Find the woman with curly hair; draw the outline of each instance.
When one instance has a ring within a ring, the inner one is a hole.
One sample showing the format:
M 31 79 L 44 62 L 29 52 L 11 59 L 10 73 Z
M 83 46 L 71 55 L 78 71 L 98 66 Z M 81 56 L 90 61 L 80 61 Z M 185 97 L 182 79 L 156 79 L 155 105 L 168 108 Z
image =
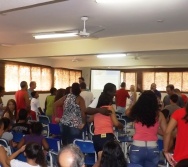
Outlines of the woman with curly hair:
M 157 142 L 158 138 L 157 135 L 159 127 L 163 134 L 166 129 L 166 121 L 162 113 L 158 111 L 158 103 L 156 95 L 151 91 L 144 91 L 136 102 L 131 109 L 130 113 L 130 117 L 134 120 L 135 132 L 134 136 L 133 137 L 133 143 L 130 149 L 130 162 L 134 164 L 139 164 L 144 167 L 157 167 L 159 159 L 159 151 L 157 146 Z

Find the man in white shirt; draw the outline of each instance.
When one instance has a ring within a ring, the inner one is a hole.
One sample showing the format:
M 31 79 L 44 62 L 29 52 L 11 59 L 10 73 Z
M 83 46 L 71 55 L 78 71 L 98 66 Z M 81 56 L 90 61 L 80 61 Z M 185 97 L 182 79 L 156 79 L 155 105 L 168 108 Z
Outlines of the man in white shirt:
M 86 107 L 88 107 L 91 103 L 93 100 L 93 93 L 88 91 L 86 91 L 86 84 L 87 83 L 84 82 L 80 83 L 80 85 L 81 91 L 80 96 L 83 97 L 83 98 L 85 102 Z

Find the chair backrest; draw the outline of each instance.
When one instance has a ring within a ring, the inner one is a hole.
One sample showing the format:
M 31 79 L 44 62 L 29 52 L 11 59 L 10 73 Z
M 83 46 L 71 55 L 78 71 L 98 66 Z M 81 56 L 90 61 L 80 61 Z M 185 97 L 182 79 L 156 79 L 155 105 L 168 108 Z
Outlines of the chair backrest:
M 49 149 L 56 152 L 60 151 L 60 139 L 52 138 L 46 138 L 47 142 L 49 145 Z
M 116 112 L 116 116 L 117 115 L 121 118 L 122 117 L 122 113 L 118 112 Z
M 94 144 L 93 146 L 93 141 L 89 140 L 85 140 L 75 139 L 73 143 L 77 145 L 80 149 L 82 152 L 83 153 L 95 153 Z
M 48 116 L 43 115 L 39 115 L 38 118 L 39 118 L 39 122 L 43 123 L 41 124 L 46 124 L 47 126 L 50 122 L 50 120 Z
M 10 146 L 9 147 L 8 142 L 4 139 L 0 138 L 0 145 L 1 145 L 5 148 L 9 155 L 13 154 L 12 153 Z
M 60 129 L 60 128 L 59 124 L 55 124 L 49 123 L 49 132 L 50 134 L 59 135 L 61 134 Z
M 92 136 L 94 135 L 94 126 L 93 122 L 92 122 L 89 127 L 89 131 Z
M 20 141 L 24 136 L 24 134 L 22 133 L 16 132 L 12 132 L 13 136 L 13 142 L 19 143 Z

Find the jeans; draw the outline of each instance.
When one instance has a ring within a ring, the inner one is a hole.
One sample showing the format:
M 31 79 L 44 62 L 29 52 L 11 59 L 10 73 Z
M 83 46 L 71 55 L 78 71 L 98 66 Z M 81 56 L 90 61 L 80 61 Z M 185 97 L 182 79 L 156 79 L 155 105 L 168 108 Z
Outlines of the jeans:
M 159 158 L 159 151 L 158 147 L 140 147 L 132 145 L 130 149 L 130 162 L 133 164 L 138 164 L 144 167 L 156 167 L 158 166 Z
M 73 143 L 74 140 L 77 139 L 82 139 L 82 130 L 81 130 L 77 128 L 71 127 L 64 125 L 62 125 L 62 141 L 63 145 L 65 145 Z
M 122 113 L 122 115 L 125 115 L 125 107 L 123 107 L 117 106 L 117 108 L 116 112 Z

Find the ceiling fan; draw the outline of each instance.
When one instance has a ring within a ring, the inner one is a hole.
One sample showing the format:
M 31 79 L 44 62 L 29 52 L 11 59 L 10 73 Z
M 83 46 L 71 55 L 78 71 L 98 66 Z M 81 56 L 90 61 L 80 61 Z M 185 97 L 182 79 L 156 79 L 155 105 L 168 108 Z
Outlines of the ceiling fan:
M 95 37 L 94 34 L 98 33 L 105 30 L 105 28 L 101 26 L 97 26 L 97 27 L 101 28 L 93 32 L 90 32 L 86 30 L 86 22 L 88 19 L 88 17 L 87 16 L 83 16 L 84 17 L 81 17 L 82 22 L 83 20 L 83 29 L 82 30 L 78 30 L 74 31 L 75 30 L 71 31 L 65 31 L 65 33 L 70 32 L 68 33 L 75 32 L 76 32 L 76 36 L 77 35 L 84 38 L 91 37 Z

